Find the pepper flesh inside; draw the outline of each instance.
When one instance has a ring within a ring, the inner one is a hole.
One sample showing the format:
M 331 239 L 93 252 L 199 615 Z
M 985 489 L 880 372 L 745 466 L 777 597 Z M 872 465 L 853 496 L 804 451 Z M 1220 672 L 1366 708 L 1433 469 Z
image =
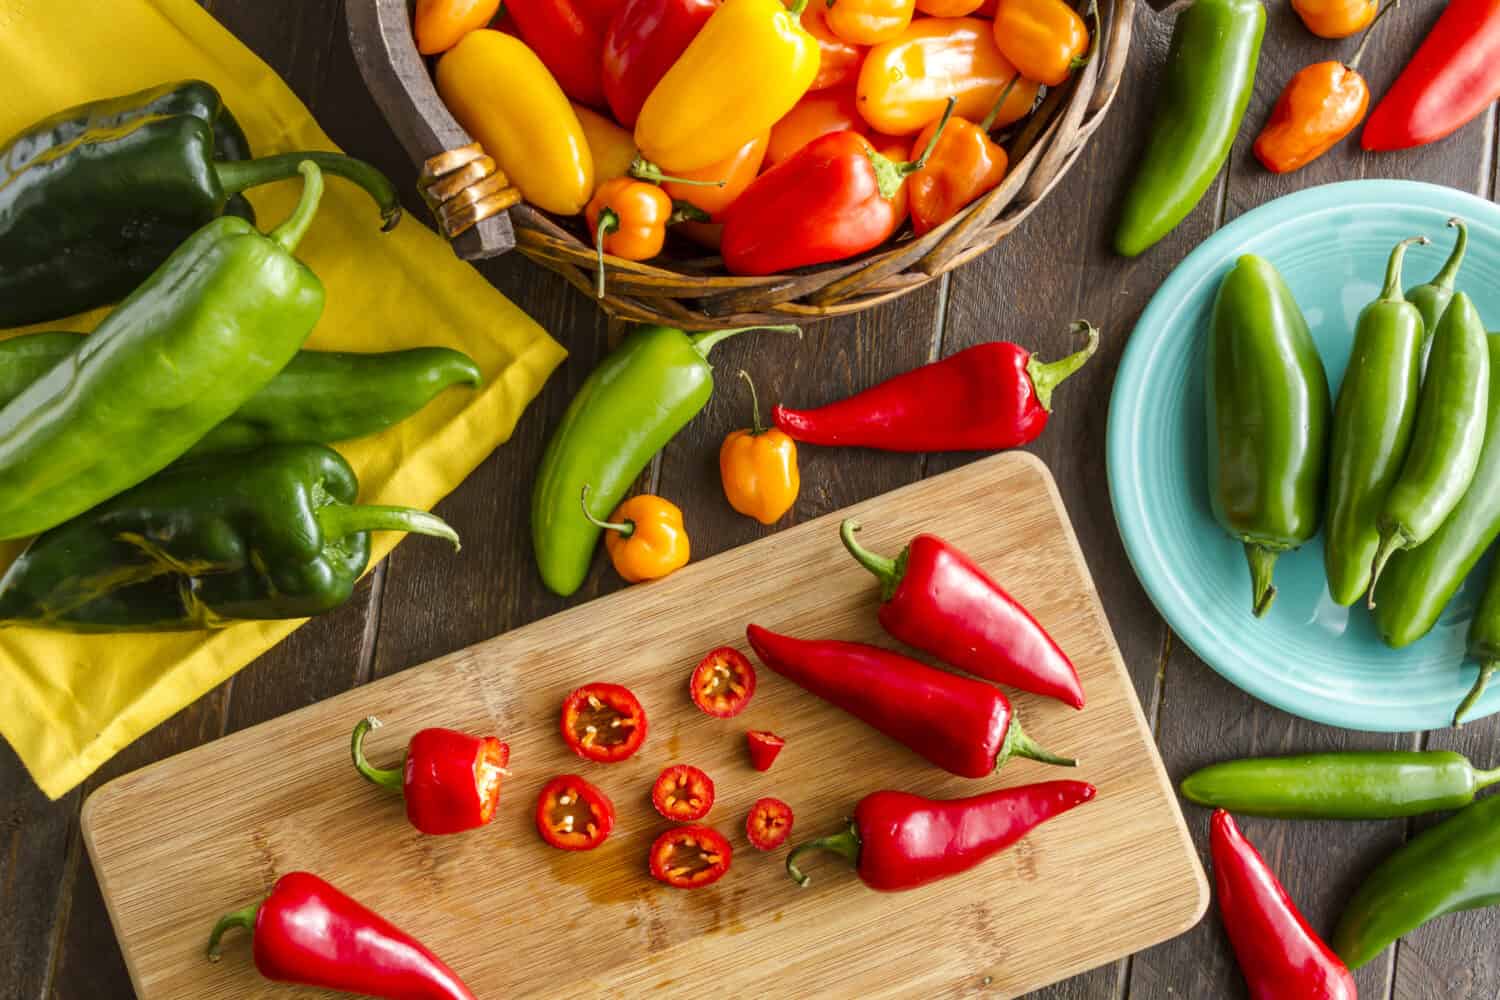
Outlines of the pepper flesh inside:
M 636 752 L 645 740 L 647 720 L 640 702 L 630 690 L 617 684 L 593 683 L 575 690 L 564 700 L 561 721 L 563 735 L 570 748 L 586 759 L 607 763 L 622 760 Z
M 704 827 L 684 827 L 664 833 L 652 847 L 652 875 L 669 885 L 680 888 L 696 888 L 717 881 L 728 869 L 731 857 L 731 846 L 717 831 Z
M 543 791 L 537 819 L 545 839 L 553 846 L 566 850 L 587 850 L 599 845 L 608 837 L 613 825 L 610 807 L 601 792 L 574 776 L 565 776 L 551 782 Z
M 784 802 L 773 798 L 762 798 L 754 804 L 747 819 L 747 835 L 751 844 L 761 850 L 773 850 L 785 842 L 790 835 L 793 821 L 792 809 Z
M 713 805 L 715 793 L 713 782 L 704 771 L 690 765 L 673 765 L 662 772 L 653 787 L 652 800 L 657 811 L 669 819 L 690 821 L 700 819 L 707 814 Z
M 474 766 L 475 784 L 479 797 L 480 817 L 484 823 L 488 823 L 494 814 L 501 792 L 502 780 L 510 773 L 506 770 L 509 754 L 508 748 L 495 738 L 487 738 L 476 758 Z
M 712 716 L 726 718 L 739 714 L 747 705 L 755 690 L 756 682 L 753 667 L 744 655 L 731 647 L 724 647 L 712 651 L 703 659 L 695 670 L 690 682 L 690 693 L 693 701 L 701 710 Z
M 604 702 L 594 695 L 587 695 L 584 708 L 576 716 L 573 723 L 574 732 L 580 744 L 586 747 L 591 746 L 615 747 L 624 744 L 630 737 L 635 721 L 631 716 Z

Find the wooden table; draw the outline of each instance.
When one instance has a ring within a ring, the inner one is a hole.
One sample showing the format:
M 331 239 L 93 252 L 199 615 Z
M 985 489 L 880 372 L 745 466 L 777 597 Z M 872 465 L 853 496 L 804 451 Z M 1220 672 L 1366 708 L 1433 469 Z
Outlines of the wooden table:
M 1127 565 L 1104 482 L 1104 430 L 1110 388 L 1125 339 L 1147 300 L 1172 267 L 1219 224 L 1273 198 L 1313 184 L 1365 176 L 1397 176 L 1437 182 L 1493 198 L 1496 181 L 1496 109 L 1440 144 L 1406 154 L 1362 155 L 1352 141 L 1292 178 L 1273 178 L 1249 157 L 1247 128 L 1226 172 L 1189 220 L 1140 261 L 1123 262 L 1107 249 L 1123 181 L 1143 142 L 1171 22 L 1144 9 L 1136 26 L 1136 51 L 1113 112 L 1066 180 L 1005 244 L 955 274 L 882 309 L 815 327 L 804 341 L 746 337 L 718 348 L 714 361 L 721 371 L 751 370 L 764 399 L 817 404 L 985 339 L 1013 338 L 1052 358 L 1076 347 L 1065 334 L 1070 319 L 1086 316 L 1104 329 L 1102 354 L 1056 395 L 1057 413 L 1035 449 L 1055 474 L 1171 774 L 1177 777 L 1206 762 L 1246 754 L 1361 747 L 1456 748 L 1488 766 L 1500 758 L 1500 716 L 1454 731 L 1395 736 L 1351 733 L 1303 722 L 1255 701 L 1215 675 L 1170 634 Z M 592 303 L 534 265 L 512 256 L 483 268 L 496 285 L 552 331 L 573 353 L 505 444 L 438 509 L 466 539 L 460 559 L 435 546 L 404 546 L 364 582 L 348 607 L 308 626 L 245 671 L 129 748 L 83 788 L 52 804 L 37 791 L 7 746 L 0 745 L 0 998 L 94 1000 L 130 996 L 130 986 L 77 828 L 86 792 L 118 774 L 590 599 L 620 585 L 611 570 L 599 565 L 585 588 L 568 603 L 545 593 L 532 566 L 526 527 L 531 477 L 546 438 L 572 394 L 608 345 L 607 324 Z M 204 0 L 205 6 L 284 76 L 341 146 L 384 167 L 406 192 L 415 218 L 425 218 L 413 192 L 414 172 L 365 92 L 348 47 L 341 0 Z M 1317 929 L 1327 932 L 1360 877 L 1413 830 L 1405 823 L 1326 824 L 1249 821 L 1244 825 Z M 1451 917 L 1412 935 L 1357 975 L 1362 996 L 1459 1000 L 1500 995 L 1500 914 L 1490 911 Z M 730 379 L 650 471 L 650 486 L 687 509 L 699 558 L 772 531 L 732 513 L 722 499 L 715 458 L 722 435 L 747 421 L 747 399 Z M 1218 919 L 1209 916 L 1191 934 L 1036 994 L 1051 998 L 1209 998 L 1245 996 Z M 971 459 L 964 455 L 909 456 L 808 449 L 802 449 L 803 495 L 786 524 L 811 518 Z M 1250 126 L 1258 127 L 1282 83 L 1303 64 L 1351 53 L 1354 45 L 1319 42 L 1280 0 L 1273 4 Z M 1390 14 L 1363 67 L 1376 94 L 1382 93 L 1441 9 L 1438 3 L 1417 0 Z M 1206 843 L 1207 812 L 1191 807 L 1187 816 L 1201 847 Z

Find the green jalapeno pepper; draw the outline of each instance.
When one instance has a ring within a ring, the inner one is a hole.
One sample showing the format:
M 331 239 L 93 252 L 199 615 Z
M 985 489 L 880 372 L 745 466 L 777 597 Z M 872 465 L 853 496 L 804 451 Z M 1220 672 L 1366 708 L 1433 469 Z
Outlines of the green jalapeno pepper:
M 1469 628 L 1467 636 L 1467 656 L 1478 663 L 1478 672 L 1474 684 L 1456 709 L 1453 724 L 1459 727 L 1481 698 L 1496 670 L 1500 668 L 1500 561 L 1491 570 L 1490 576 Z M 1500 336 L 1492 333 L 1492 342 Z
M 1322 498 L 1330 403 L 1326 374 L 1302 312 L 1275 267 L 1262 258 L 1245 254 L 1225 276 L 1215 298 L 1207 352 L 1208 467 L 1211 504 L 1220 526 L 1243 543 L 1251 572 L 1254 614 L 1263 616 L 1274 600 L 1273 567 L 1278 554 L 1307 542 L 1317 532 Z
M 1371 564 L 1379 544 L 1377 519 L 1409 445 L 1420 387 L 1423 322 L 1417 307 L 1406 300 L 1401 289 L 1401 263 L 1409 244 L 1429 242 L 1422 236 L 1399 242 L 1391 253 L 1381 295 L 1361 311 L 1346 373 L 1338 393 L 1334 411 L 1329 472 L 1325 568 L 1330 593 L 1337 604 L 1348 606 L 1365 593 L 1370 580 Z
M 1376 608 L 1376 586 L 1387 561 L 1397 550 L 1415 547 L 1428 540 L 1458 506 L 1475 475 L 1484 440 L 1488 407 L 1490 359 L 1488 335 L 1470 298 L 1459 291 L 1445 311 L 1432 338 L 1426 375 L 1423 383 L 1412 440 L 1400 474 L 1387 495 L 1379 520 L 1381 542 L 1372 566 L 1369 607 Z
M 603 360 L 578 391 L 549 442 L 541 462 L 533 492 L 531 524 L 535 555 L 544 584 L 561 596 L 572 595 L 586 579 L 602 529 L 585 516 L 585 509 L 596 521 L 606 521 L 650 460 L 705 406 L 713 390 L 712 368 L 706 358 L 712 347 L 728 337 L 753 329 L 797 331 L 797 326 L 745 327 L 690 335 L 679 329 L 653 325 L 637 327 Z M 590 490 L 581 508 L 579 499 L 586 485 Z
M 1500 796 L 1489 796 L 1415 837 L 1394 852 L 1369 875 L 1344 910 L 1330 943 L 1351 970 L 1366 964 L 1397 939 L 1424 924 L 1446 914 L 1500 903 Z
M 1466 252 L 1468 233 L 1466 224 L 1458 218 L 1449 218 L 1447 225 L 1458 230 L 1454 247 L 1449 257 L 1434 277 L 1428 282 L 1414 286 L 1407 291 L 1406 298 L 1421 312 L 1427 340 L 1431 339 L 1454 294 L 1456 278 Z
M 380 353 L 300 352 L 270 382 L 189 450 L 188 455 L 210 454 L 279 442 L 329 443 L 356 439 L 383 430 L 416 413 L 446 388 L 460 384 L 477 386 L 482 379 L 478 367 L 466 354 L 446 348 L 430 347 Z M 47 332 L 19 336 L 0 342 L 0 408 L 84 342 L 85 335 L 68 332 Z
M 1181 781 L 1181 793 L 1192 802 L 1237 813 L 1276 818 L 1354 820 L 1396 818 L 1459 808 L 1473 802 L 1476 792 L 1500 781 L 1500 769 L 1476 770 L 1464 756 L 1450 751 L 1352 751 L 1236 760 L 1207 766 Z
M 155 474 L 183 454 L 254 395 L 291 360 L 320 317 L 325 297 L 321 281 L 292 254 L 315 216 L 323 184 L 318 166 L 304 161 L 302 199 L 289 219 L 267 236 L 239 217 L 219 217 L 198 231 L 102 322 L 80 347 L 0 409 L 0 539 L 20 538 L 52 528 Z
M 1137 256 L 1163 238 L 1193 210 L 1226 161 L 1251 98 L 1266 16 L 1261 0 L 1198 0 L 1177 16 L 1168 53 L 1164 79 L 1158 91 L 1158 109 L 1143 158 L 1128 191 L 1114 241 L 1116 252 L 1126 256 Z

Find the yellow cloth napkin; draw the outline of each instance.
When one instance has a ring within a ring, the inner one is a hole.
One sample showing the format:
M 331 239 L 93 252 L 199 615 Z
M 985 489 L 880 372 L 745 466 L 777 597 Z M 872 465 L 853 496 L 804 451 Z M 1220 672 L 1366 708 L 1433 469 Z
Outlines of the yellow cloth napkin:
M 486 376 L 482 390 L 450 389 L 417 415 L 383 434 L 338 448 L 359 472 L 362 502 L 430 507 L 455 487 L 513 430 L 516 420 L 566 353 L 542 329 L 456 256 L 438 236 L 409 216 L 390 234 L 380 234 L 378 213 L 362 190 L 330 176 L 317 220 L 297 252 L 327 286 L 327 309 L 307 346 L 320 349 L 370 351 L 443 344 L 473 356 Z M 0 106 L 0 139 L 61 108 L 174 80 L 200 77 L 216 86 L 245 129 L 257 156 L 293 149 L 337 150 L 300 101 L 271 70 L 191 0 L 114 0 L 103 7 L 95 0 L 4 0 L 0 5 L 0 58 L 7 80 Z M 217 685 L 298 627 L 302 622 L 247 623 L 213 633 L 88 637 L 30 629 L 0 629 L 0 733 L 14 747 L 42 791 L 55 798 L 69 791 L 120 749 Z M 295 202 L 301 185 L 290 181 L 250 192 L 263 229 L 282 220 Z M 100 312 L 46 327 L 90 330 L 105 313 Z M 374 558 L 386 555 L 399 537 L 376 535 Z M 0 568 L 9 563 L 20 546 L 0 546 Z

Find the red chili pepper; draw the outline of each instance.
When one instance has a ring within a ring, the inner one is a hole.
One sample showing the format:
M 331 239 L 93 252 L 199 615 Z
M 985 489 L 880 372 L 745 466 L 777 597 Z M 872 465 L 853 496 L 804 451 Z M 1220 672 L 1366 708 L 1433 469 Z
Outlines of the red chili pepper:
M 786 743 L 784 739 L 768 731 L 751 731 L 746 734 L 752 767 L 760 772 L 768 771 Z
M 1350 971 L 1311 928 L 1254 846 L 1247 841 L 1228 812 L 1216 809 L 1211 822 L 1211 848 L 1217 895 L 1222 919 L 1253 1000 L 1356 1000 L 1356 986 Z
M 1409 63 L 1373 111 L 1360 137 L 1364 150 L 1393 150 L 1426 144 L 1441 139 L 1472 120 L 1500 96 L 1500 0 L 1451 0 Z
M 791 835 L 794 818 L 791 808 L 783 801 L 769 796 L 756 801 L 748 814 L 746 824 L 747 836 L 752 846 L 763 851 L 771 851 L 781 846 Z
M 905 203 L 897 197 L 903 191 L 906 177 L 921 169 L 943 129 L 941 124 L 928 147 L 915 162 L 899 163 L 876 151 L 867 138 L 852 131 L 834 132 L 818 137 L 756 179 L 725 214 L 720 253 L 728 270 L 734 274 L 763 275 L 847 258 L 874 248 L 892 236 L 905 217 Z M 944 119 L 951 115 L 954 102 L 950 100 Z
M 728 840 L 713 828 L 700 825 L 691 825 L 674 828 L 660 835 L 651 846 L 649 854 L 649 871 L 655 879 L 675 888 L 694 889 L 703 887 L 718 881 L 729 869 L 732 859 L 732 848 Z
M 994 450 L 1019 447 L 1035 439 L 1044 430 L 1051 411 L 1051 395 L 1057 385 L 1080 368 L 1097 349 L 1099 333 L 1092 325 L 1081 321 L 1073 325 L 1074 332 L 1088 332 L 1088 346 L 1056 362 L 1044 363 L 1017 345 L 1000 341 L 980 344 L 888 380 L 848 398 L 811 410 L 796 410 L 777 405 L 773 410 L 774 423 L 795 440 L 821 445 L 866 447 L 894 451 L 943 451 Z
M 691 765 L 679 764 L 665 768 L 654 783 L 651 794 L 652 803 L 657 812 L 665 818 L 679 822 L 700 820 L 709 813 L 714 802 L 715 788 L 714 783 L 704 771 Z
M 719 5 L 718 0 L 624 0 L 611 21 L 603 44 L 602 83 L 603 93 L 617 121 L 627 128 L 633 128 L 648 95 L 684 51 Z
M 800 845 L 787 856 L 787 871 L 799 885 L 806 886 L 811 880 L 799 870 L 798 860 L 808 851 L 825 850 L 839 854 L 855 865 L 860 879 L 878 891 L 898 891 L 914 888 L 968 870 L 1009 846 L 1046 821 L 1092 799 L 1097 792 L 1093 785 L 1077 781 L 1055 781 L 1002 789 L 967 798 L 936 800 L 896 791 L 878 791 L 862 798 L 846 831 Z
M 221 936 L 229 929 L 238 927 L 252 931 L 254 966 L 269 980 L 395 1000 L 475 1000 L 474 995 L 451 970 L 427 948 L 322 879 L 307 872 L 291 872 L 280 878 L 264 901 L 221 918 L 213 929 L 208 946 L 209 961 L 219 961 Z
M 1048 753 L 1024 734 L 1005 695 L 989 684 L 952 674 L 879 647 L 842 641 L 807 641 L 776 634 L 754 624 L 747 626 L 747 637 L 765 665 L 817 696 L 851 714 L 953 774 L 977 779 L 997 772 L 1012 754 L 1060 766 L 1075 766 L 1075 761 Z
M 895 560 L 879 556 L 861 547 L 853 537 L 861 525 L 849 518 L 841 523 L 841 537 L 848 551 L 880 580 L 882 602 L 878 615 L 883 628 L 893 637 L 968 673 L 1030 692 L 1056 698 L 1080 710 L 1084 705 L 1084 694 L 1074 666 L 1053 639 L 1025 609 L 957 548 L 930 534 L 917 535 Z
M 535 816 L 536 827 L 543 840 L 551 846 L 566 851 L 584 851 L 593 849 L 603 843 L 612 831 L 615 820 L 614 807 L 608 797 L 599 789 L 578 775 L 568 774 L 552 779 L 539 793 Z
M 757 680 L 753 666 L 745 655 L 732 647 L 720 647 L 709 652 L 696 667 L 690 679 L 690 695 L 695 705 L 707 714 L 719 718 L 729 718 L 739 714 L 746 708 L 755 691 Z
M 564 701 L 561 714 L 561 731 L 566 744 L 579 756 L 595 762 L 610 763 L 626 759 L 636 752 L 644 741 L 647 730 L 647 718 L 639 701 L 629 689 L 620 685 L 607 683 L 592 683 L 574 690 Z
M 354 729 L 351 746 L 354 765 L 368 781 L 403 794 L 409 823 L 423 834 L 439 835 L 461 832 L 488 824 L 494 815 L 510 754 L 508 745 L 493 737 L 476 737 L 449 729 L 431 728 L 418 731 L 409 742 L 403 766 L 397 769 L 378 769 L 369 764 L 363 753 L 363 741 L 370 730 L 381 725 L 374 717 L 361 720 Z
M 602 108 L 605 104 L 602 69 L 605 38 L 621 0 L 507 0 L 502 6 L 514 23 L 522 39 L 539 57 L 568 96 L 579 103 Z

